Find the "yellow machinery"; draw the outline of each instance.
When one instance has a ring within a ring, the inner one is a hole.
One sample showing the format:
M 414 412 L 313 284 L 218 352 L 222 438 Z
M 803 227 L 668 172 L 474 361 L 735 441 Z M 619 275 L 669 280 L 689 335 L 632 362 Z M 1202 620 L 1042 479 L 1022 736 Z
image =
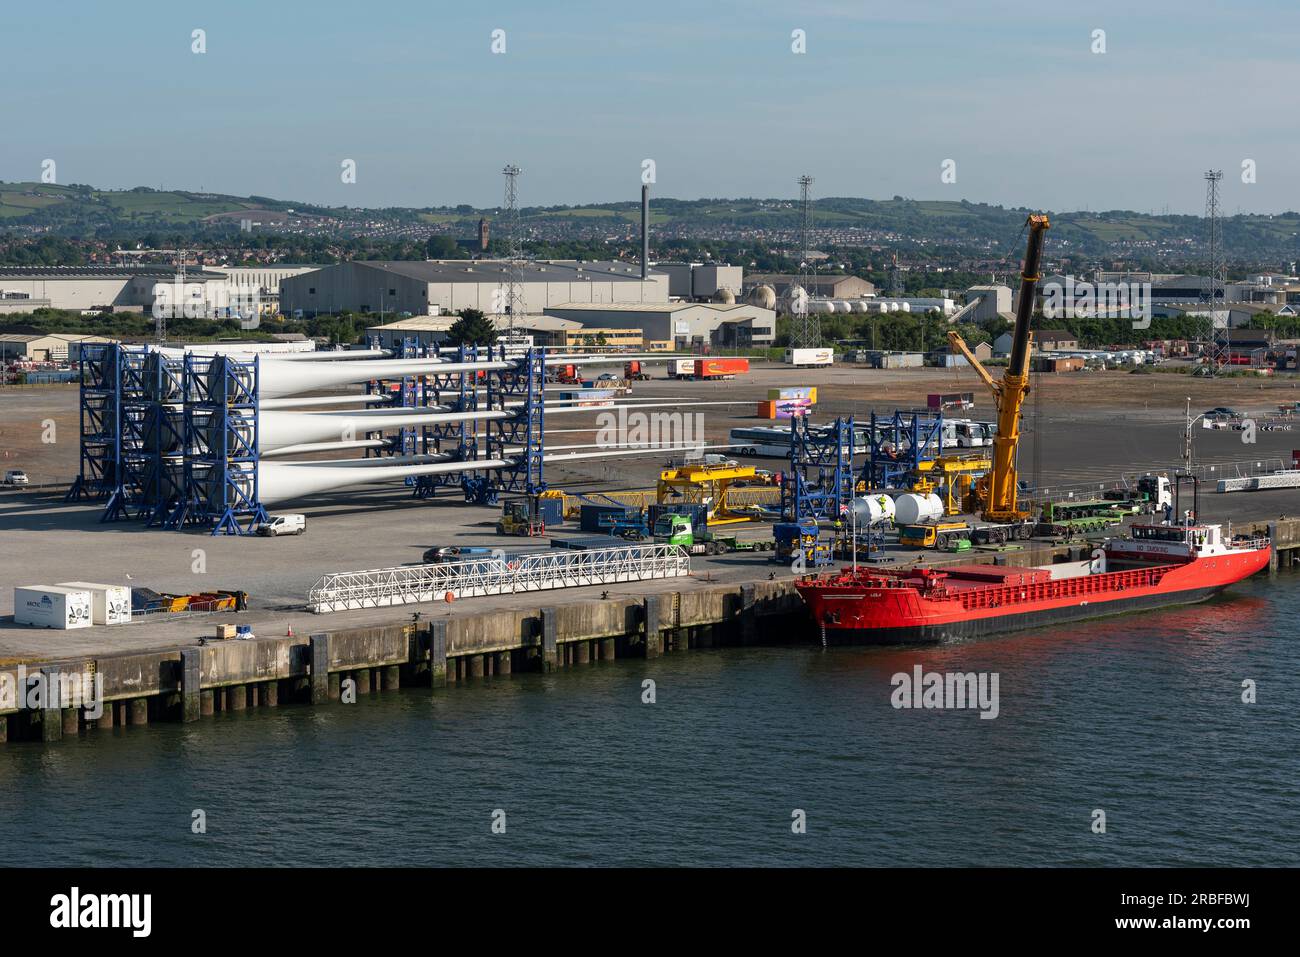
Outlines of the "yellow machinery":
M 998 412 L 997 432 L 994 438 L 993 467 L 975 486 L 974 497 L 984 519 L 991 522 L 1010 522 L 1023 521 L 1031 517 L 1030 513 L 1019 508 L 1016 461 L 1022 406 L 1029 389 L 1029 357 L 1032 335 L 1030 330 L 1045 234 L 1051 225 L 1046 215 L 1030 215 L 1026 224 L 1029 230 L 1026 255 L 1023 266 L 1009 364 L 1001 379 L 996 381 L 973 354 L 960 335 L 953 331 L 948 332 L 949 341 L 966 359 L 993 395 Z
M 989 471 L 992 466 L 992 460 L 983 455 L 965 456 L 943 456 L 939 458 L 920 462 L 911 482 L 911 490 L 918 494 L 937 494 L 943 499 L 946 514 L 953 515 L 979 510 L 975 488 L 978 479 Z
M 781 497 L 781 488 L 776 486 L 751 486 L 742 488 L 730 488 L 727 499 L 733 511 L 745 508 L 758 510 L 757 506 L 769 506 L 779 504 Z M 602 503 L 611 504 L 616 503 L 632 508 L 644 508 L 657 502 L 657 491 L 653 489 L 640 490 L 600 492 L 597 500 Z M 562 499 L 564 519 L 574 519 L 579 517 L 582 504 L 593 500 L 579 495 L 565 493 L 561 490 L 549 490 L 540 497 Z
M 735 482 L 753 480 L 757 470 L 751 466 L 709 465 L 687 465 L 682 467 L 666 469 L 661 472 L 656 493 L 657 504 L 705 503 L 707 507 L 708 526 L 724 525 L 752 521 L 753 515 L 744 513 L 731 506 L 728 498 L 731 485 Z

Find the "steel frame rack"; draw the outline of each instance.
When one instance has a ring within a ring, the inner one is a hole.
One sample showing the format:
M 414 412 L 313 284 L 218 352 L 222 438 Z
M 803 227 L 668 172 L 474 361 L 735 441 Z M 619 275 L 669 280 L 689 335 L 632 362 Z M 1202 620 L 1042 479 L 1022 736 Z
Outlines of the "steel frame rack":
M 423 376 L 422 388 L 425 406 L 444 406 L 456 411 L 476 411 L 478 406 L 477 372 L 463 372 Z M 478 446 L 476 426 L 471 422 L 462 421 L 457 423 L 435 424 L 424 428 L 423 453 L 435 452 L 453 454 L 459 461 L 477 460 Z M 439 488 L 464 488 L 467 479 L 473 475 L 465 471 L 415 477 L 413 495 L 420 498 L 432 498 Z M 478 347 L 460 345 L 457 351 L 456 362 L 474 362 L 479 360 Z
M 186 450 L 183 498 L 164 523 L 166 527 L 181 529 L 188 525 L 209 527 L 212 534 L 249 534 L 268 517 L 258 497 L 259 359 L 243 362 L 222 355 L 202 356 L 187 354 L 184 361 L 184 443 Z
M 885 417 L 872 412 L 868 437 L 869 455 L 866 464 L 859 477 L 868 490 L 903 488 L 902 480 L 918 469 L 921 462 L 943 454 L 943 413 L 896 410 L 892 415 Z M 887 446 L 895 451 L 891 456 Z
M 184 426 L 184 360 L 151 351 L 146 358 L 145 383 L 148 399 L 145 439 L 147 452 L 146 499 L 151 508 L 147 523 L 153 527 L 163 524 L 167 516 L 182 500 L 184 492 L 185 435 Z
M 491 474 L 467 477 L 463 484 L 467 503 L 496 505 L 500 492 L 525 493 L 531 497 L 547 490 L 543 472 L 544 450 L 544 393 L 545 379 L 544 350 L 532 346 L 521 355 L 508 358 L 506 347 L 501 345 L 499 353 L 500 360 L 514 359 L 511 369 L 486 372 L 488 408 L 507 409 L 507 402 L 524 400 L 512 418 L 488 421 L 486 428 L 485 454 L 488 459 L 512 459 L 513 465 L 491 470 Z M 522 447 L 522 452 L 508 452 L 507 447 Z M 488 359 L 494 358 L 489 348 Z
M 829 428 L 815 431 L 809 427 L 807 416 L 795 416 L 791 421 L 790 469 L 782 484 L 782 512 L 791 522 L 810 518 L 832 522 L 840 519 L 843 508 L 851 505 L 854 491 L 853 448 L 854 432 L 854 417 L 836 419 Z M 816 468 L 816 479 L 811 477 Z
M 66 501 L 110 499 L 120 484 L 121 454 L 120 442 L 121 422 L 121 369 L 123 348 L 115 343 L 102 346 L 89 346 L 81 350 L 79 362 L 81 380 L 79 390 L 79 473 L 65 497 Z

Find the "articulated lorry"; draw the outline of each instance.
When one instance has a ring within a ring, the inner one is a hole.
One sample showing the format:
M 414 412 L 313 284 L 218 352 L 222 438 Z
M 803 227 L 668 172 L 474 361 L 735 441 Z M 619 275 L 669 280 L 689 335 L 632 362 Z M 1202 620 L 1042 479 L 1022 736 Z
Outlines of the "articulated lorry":
M 771 551 L 776 547 L 773 540 L 742 540 L 733 535 L 718 534 L 695 526 L 690 515 L 675 513 L 664 513 L 657 518 L 653 530 L 655 543 L 680 546 L 692 555 L 710 555 L 734 552 L 756 552 Z

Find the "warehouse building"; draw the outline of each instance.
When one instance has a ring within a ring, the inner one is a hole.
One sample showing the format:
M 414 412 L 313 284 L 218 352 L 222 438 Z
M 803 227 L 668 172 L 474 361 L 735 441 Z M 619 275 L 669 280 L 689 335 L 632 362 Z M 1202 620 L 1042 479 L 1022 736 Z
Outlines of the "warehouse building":
M 251 266 L 205 266 L 203 271 L 225 276 L 229 286 L 244 289 L 251 287 L 256 291 L 261 306 L 260 311 L 262 315 L 277 315 L 280 311 L 280 288 L 283 280 L 319 270 L 320 265 L 285 265 L 278 264 Z
M 81 349 L 84 345 L 109 343 L 115 341 L 101 336 L 82 334 L 63 334 L 8 332 L 0 332 L 0 364 L 19 362 L 48 362 L 52 363 L 75 362 L 80 358 Z
M 641 329 L 646 349 L 686 349 L 698 345 L 740 348 L 769 345 L 774 341 L 776 317 L 774 310 L 743 303 L 682 303 L 604 304 L 574 302 L 548 307 L 545 315 L 578 321 L 585 328 L 636 328 Z
M 509 283 L 508 263 L 497 260 L 437 260 L 429 261 L 355 261 L 328 266 L 281 281 L 281 308 L 286 315 L 315 315 L 347 311 L 416 316 L 439 315 L 473 307 L 491 315 L 505 312 L 505 292 Z M 668 303 L 669 277 L 653 272 L 642 281 L 638 265 L 607 261 L 529 261 L 519 270 L 520 315 L 540 314 L 549 306 L 568 303 Z
M 447 342 L 448 332 L 458 319 L 456 315 L 416 316 L 367 327 L 367 341 L 377 341 L 381 348 L 397 349 L 405 342 L 413 342 L 423 347 L 440 346 Z M 499 333 L 503 336 L 512 329 L 513 335 L 539 347 L 566 347 L 569 343 L 569 336 L 582 331 L 580 323 L 549 316 L 528 315 L 516 317 L 512 327 L 508 316 L 489 316 Z M 640 340 L 639 330 L 632 330 L 638 344 Z
M 39 308 L 70 310 L 89 310 L 107 307 L 123 311 L 147 311 L 153 307 L 155 286 L 160 283 L 170 285 L 176 281 L 176 268 L 164 265 L 139 265 L 135 266 L 96 266 L 52 267 L 0 266 L 0 313 L 29 312 Z M 201 285 L 205 290 L 209 284 L 219 284 L 224 292 L 227 281 L 223 274 L 202 269 L 189 269 L 186 274 L 186 284 Z M 215 300 L 217 295 L 202 297 Z
M 810 276 L 806 284 L 801 276 L 789 274 L 751 274 L 745 278 L 744 284 L 747 292 L 756 286 L 767 285 L 774 289 L 778 297 L 784 299 L 792 285 L 801 285 L 814 298 L 841 299 L 853 299 L 874 296 L 877 290 L 873 283 L 855 276 L 835 275 Z

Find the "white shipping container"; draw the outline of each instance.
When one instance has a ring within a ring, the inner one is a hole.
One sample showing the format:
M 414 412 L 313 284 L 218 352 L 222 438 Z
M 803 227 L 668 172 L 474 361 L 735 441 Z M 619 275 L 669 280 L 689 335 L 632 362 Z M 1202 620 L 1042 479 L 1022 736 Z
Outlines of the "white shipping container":
M 90 627 L 92 623 L 92 596 L 87 590 L 54 586 L 21 586 L 14 589 L 14 622 L 19 624 L 58 629 L 69 629 Z
M 695 363 L 693 359 L 686 359 L 682 360 L 670 360 L 669 365 L 669 374 L 674 377 L 687 376 L 694 376 L 694 371 Z
M 89 592 L 92 600 L 92 622 L 97 625 L 129 623 L 132 619 L 131 598 L 130 587 L 118 585 L 108 585 L 84 582 L 58 582 L 58 587 L 81 589 Z
M 797 367 L 804 366 L 824 366 L 833 364 L 833 350 L 829 348 L 802 348 L 798 349 L 790 349 L 786 351 L 784 360 L 786 364 L 791 364 Z

